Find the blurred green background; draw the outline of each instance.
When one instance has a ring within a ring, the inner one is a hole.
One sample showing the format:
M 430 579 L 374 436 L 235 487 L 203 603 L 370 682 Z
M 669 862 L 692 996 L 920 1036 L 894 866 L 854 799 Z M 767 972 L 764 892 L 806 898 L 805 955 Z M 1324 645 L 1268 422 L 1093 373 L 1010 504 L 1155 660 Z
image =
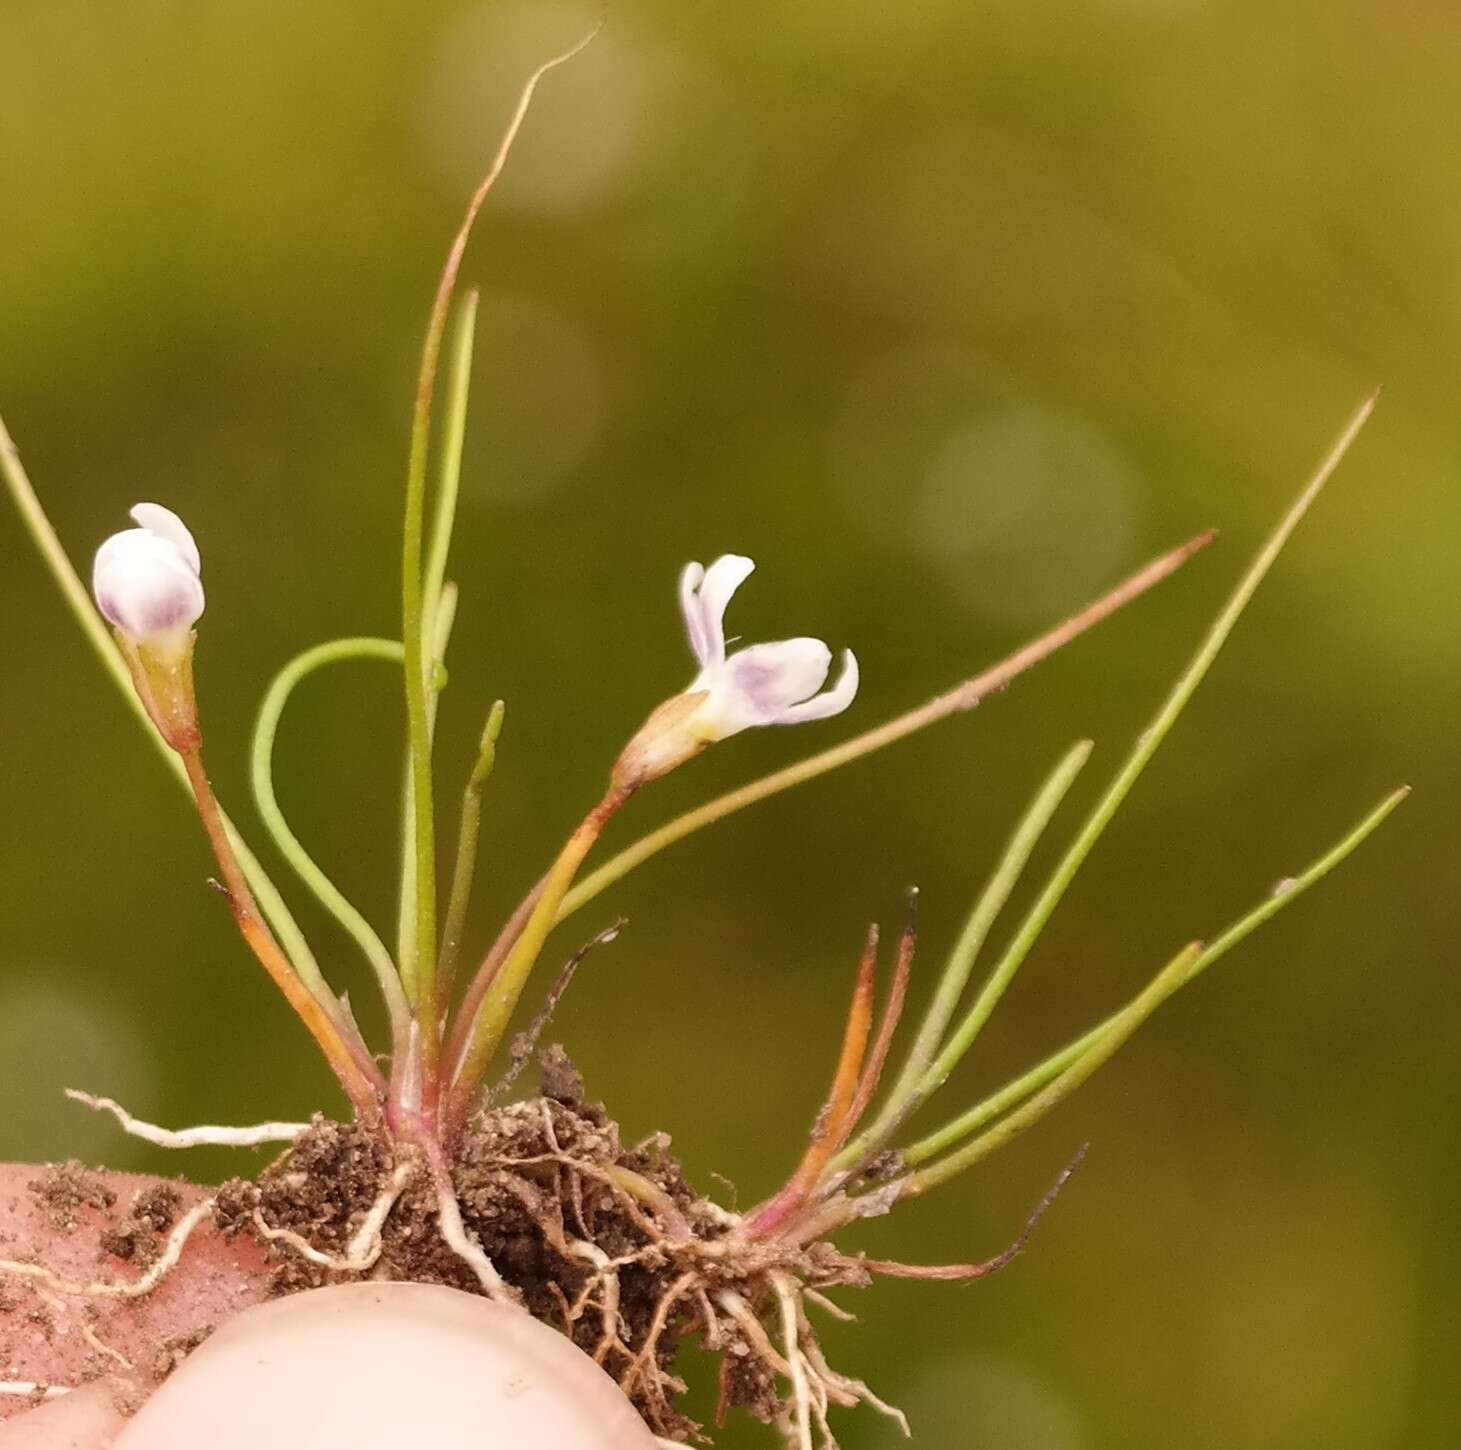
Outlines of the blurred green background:
M 575 67 L 550 79 L 464 273 L 485 290 L 456 574 L 464 589 L 438 758 L 452 798 L 491 697 L 510 703 L 488 820 L 478 945 L 597 792 L 608 762 L 651 705 L 690 676 L 672 592 L 681 562 L 739 549 L 760 563 L 730 622 L 749 639 L 808 632 L 858 649 L 866 684 L 848 720 L 739 738 L 636 802 L 615 843 L 728 785 L 873 723 L 993 660 L 1166 545 L 1213 524 L 1224 539 L 1174 582 L 982 710 L 748 814 L 657 860 L 575 923 L 556 956 L 622 909 L 632 927 L 579 978 L 559 1032 L 633 1135 L 666 1128 L 700 1183 L 723 1172 L 750 1201 L 790 1167 L 823 1087 L 864 922 L 896 920 L 907 883 L 923 887 L 927 983 L 1016 811 L 1061 749 L 1089 733 L 1099 750 L 1063 819 L 1068 830 L 1144 721 L 1247 556 L 1364 391 L 1385 382 L 1382 410 L 1071 896 L 945 1102 L 962 1103 L 1122 999 L 1183 940 L 1217 929 L 1404 779 L 1416 796 L 1345 871 L 1162 1013 L 1070 1106 L 985 1168 L 854 1240 L 926 1262 L 994 1253 L 1080 1141 L 1091 1157 L 1024 1259 L 974 1288 L 886 1284 L 861 1297 L 862 1326 L 828 1331 L 834 1358 L 910 1411 L 921 1445 L 1013 1450 L 1454 1446 L 1458 1302 L 1458 822 L 1461 269 L 1461 12 L 1449 5 L 1191 0 L 615 1 L 608 31 Z M 10 0 L 0 11 L 0 408 L 78 562 L 144 497 L 177 507 L 200 537 L 210 598 L 198 658 L 212 773 L 245 816 L 244 752 L 257 696 L 296 650 L 339 633 L 392 633 L 408 402 L 425 311 L 448 236 L 528 68 L 581 30 L 592 8 L 554 3 Z M 0 754 L 0 1155 L 177 1169 L 59 1098 L 65 1084 L 111 1093 L 159 1121 L 248 1121 L 340 1105 L 321 1063 L 230 931 L 195 820 L 95 668 L 8 509 L 0 509 L 4 749 Z M 384 929 L 391 922 L 400 708 L 384 670 L 358 665 L 304 688 L 281 736 L 280 792 L 300 831 Z M 337 979 L 369 994 L 349 947 L 295 895 Z M 846 1450 L 899 1444 L 887 1423 L 842 1415 Z M 737 1424 L 718 1444 L 770 1445 L 769 1431 Z M 205 1176 L 239 1169 L 222 1153 L 189 1165 Z

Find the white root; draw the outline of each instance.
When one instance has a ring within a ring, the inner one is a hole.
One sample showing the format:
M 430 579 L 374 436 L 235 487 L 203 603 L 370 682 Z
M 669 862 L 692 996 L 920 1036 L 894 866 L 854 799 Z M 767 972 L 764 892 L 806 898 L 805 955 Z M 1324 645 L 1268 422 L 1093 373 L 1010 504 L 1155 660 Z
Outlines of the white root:
M 804 1296 L 808 1302 L 815 1304 L 836 1320 L 846 1323 L 858 1323 L 858 1316 L 832 1301 L 829 1297 L 819 1291 L 808 1288 L 803 1291 Z
M 70 1393 L 73 1387 L 61 1385 L 51 1385 L 30 1381 L 0 1381 L 0 1395 L 30 1398 L 38 1397 L 44 1400 L 55 1399 Z
M 75 1284 L 37 1264 L 0 1259 L 0 1273 L 8 1273 L 42 1282 L 62 1294 L 89 1297 L 127 1299 L 140 1298 L 151 1292 L 176 1265 L 188 1239 L 200 1223 L 211 1213 L 215 1200 L 208 1198 L 195 1205 L 175 1226 L 158 1258 L 143 1275 L 135 1280 L 119 1283 Z
M 594 1289 L 602 1285 L 601 1316 L 601 1337 L 594 1353 L 595 1361 L 602 1364 L 609 1351 L 617 1346 L 622 1348 L 619 1311 L 621 1288 L 617 1272 L 618 1264 L 596 1245 L 582 1239 L 571 1239 L 564 1237 L 564 1244 L 573 1256 L 594 1266 L 596 1272 L 589 1280 L 575 1305 L 569 1311 L 570 1322 L 574 1321 L 586 1306 Z
M 800 1330 L 798 1319 L 795 1287 L 783 1274 L 772 1274 L 771 1282 L 780 1306 L 782 1330 L 793 1395 L 797 1444 L 800 1450 L 814 1450 L 811 1427 L 811 1393 L 804 1360 L 799 1348 Z
M 90 1324 L 82 1323 L 81 1334 L 85 1343 L 96 1352 L 111 1359 L 125 1370 L 130 1372 L 134 1367 L 132 1361 L 113 1347 L 102 1341 Z
M 110 1113 L 126 1133 L 161 1147 L 171 1149 L 185 1149 L 203 1146 L 252 1147 L 267 1144 L 292 1142 L 302 1134 L 309 1124 L 268 1122 L 246 1127 L 230 1127 L 203 1125 L 175 1131 L 139 1120 L 111 1098 L 94 1096 L 78 1090 L 66 1089 L 64 1096 L 94 1110 Z
M 495 1268 L 486 1253 L 471 1238 L 463 1222 L 454 1192 L 449 1182 L 445 1184 L 438 1182 L 439 1225 L 443 1240 L 472 1270 L 488 1297 L 499 1303 L 517 1306 L 517 1299 Z
M 346 1248 L 344 1255 L 331 1255 L 318 1250 L 300 1235 L 290 1230 L 270 1226 L 256 1209 L 254 1216 L 255 1227 L 268 1240 L 285 1242 L 309 1262 L 335 1272 L 363 1272 L 373 1266 L 382 1252 L 382 1232 L 385 1222 L 413 1175 L 414 1165 L 408 1161 L 399 1164 L 365 1216 Z
M 764 1361 L 776 1372 L 789 1380 L 792 1376 L 791 1364 L 776 1350 L 764 1328 L 743 1297 L 735 1291 L 724 1291 L 716 1297 L 721 1306 L 741 1330 L 750 1344 Z

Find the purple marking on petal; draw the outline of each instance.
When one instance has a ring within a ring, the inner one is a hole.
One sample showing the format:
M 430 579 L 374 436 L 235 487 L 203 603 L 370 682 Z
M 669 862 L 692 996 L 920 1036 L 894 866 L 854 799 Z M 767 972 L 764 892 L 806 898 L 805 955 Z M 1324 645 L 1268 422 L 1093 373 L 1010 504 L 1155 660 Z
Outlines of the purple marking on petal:
M 809 638 L 754 645 L 731 657 L 725 665 L 725 679 L 729 690 L 736 697 L 737 713 L 756 723 L 774 723 L 786 709 L 815 694 L 824 682 L 831 663 L 831 653 L 822 641 Z
M 679 595 L 682 617 L 692 652 L 701 666 L 710 663 L 708 641 L 705 634 L 702 613 L 697 593 L 706 573 L 699 562 L 691 562 L 684 566 L 679 579 Z
M 125 531 L 107 539 L 97 551 L 93 568 L 93 593 L 103 614 L 114 626 L 137 639 L 191 626 L 203 612 L 205 601 L 202 583 L 189 560 L 174 542 L 144 527 Z

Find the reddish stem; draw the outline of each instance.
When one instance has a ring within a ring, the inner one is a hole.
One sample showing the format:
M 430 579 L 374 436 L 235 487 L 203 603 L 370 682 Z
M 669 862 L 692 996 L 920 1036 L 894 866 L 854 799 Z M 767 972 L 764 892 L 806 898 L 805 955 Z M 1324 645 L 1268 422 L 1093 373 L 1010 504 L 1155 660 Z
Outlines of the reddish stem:
M 362 1046 L 352 1043 L 326 1008 L 304 985 L 266 923 L 229 842 L 218 805 L 197 745 L 179 752 L 191 784 L 208 838 L 219 866 L 233 917 L 244 940 L 314 1037 L 359 1115 L 366 1120 L 379 1118 L 385 1081 Z
M 828 1163 L 847 1141 L 855 1122 L 852 1112 L 857 1102 L 870 1033 L 875 992 L 878 928 L 874 924 L 869 930 L 859 967 L 840 1053 L 828 1099 L 819 1117 L 806 1153 L 786 1186 L 748 1219 L 744 1232 L 751 1238 L 769 1238 L 801 1210 L 816 1187 Z

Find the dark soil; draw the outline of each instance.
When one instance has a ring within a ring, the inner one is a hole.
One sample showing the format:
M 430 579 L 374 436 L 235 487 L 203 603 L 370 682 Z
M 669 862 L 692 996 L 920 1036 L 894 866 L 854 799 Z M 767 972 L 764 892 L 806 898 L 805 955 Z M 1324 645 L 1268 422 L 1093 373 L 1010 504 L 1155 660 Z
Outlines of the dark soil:
M 667 1314 L 660 1305 L 685 1266 L 660 1242 L 652 1218 L 621 1191 L 592 1174 L 597 1166 L 632 1169 L 669 1197 L 702 1240 L 723 1234 L 722 1222 L 687 1183 L 664 1134 L 628 1148 L 603 1105 L 586 1101 L 581 1080 L 560 1047 L 540 1056 L 541 1090 L 535 1097 L 484 1111 L 471 1125 L 452 1168 L 463 1223 L 529 1312 L 567 1335 L 615 1376 L 658 1434 L 689 1439 L 699 1428 L 670 1404 L 684 1386 L 673 1376 L 673 1362 L 684 1336 L 698 1326 L 693 1299 Z M 253 1183 L 235 1179 L 220 1190 L 214 1216 L 225 1231 L 252 1231 L 256 1211 L 270 1228 L 291 1230 L 323 1253 L 342 1256 L 395 1167 L 390 1145 L 364 1128 L 316 1117 L 309 1129 Z M 367 1273 L 372 1278 L 443 1284 L 470 1292 L 482 1292 L 473 1271 L 439 1236 L 437 1192 L 424 1169 L 400 1196 L 384 1225 L 379 1259 Z M 774 1384 L 745 1345 L 726 1346 L 728 1400 L 772 1414 L 778 1406 Z M 271 1291 L 281 1295 L 361 1276 L 312 1263 L 288 1243 L 271 1243 Z M 591 1288 L 596 1266 L 581 1252 L 585 1244 L 610 1260 L 639 1256 L 617 1270 L 619 1332 L 606 1344 L 602 1307 Z M 628 1373 L 643 1354 L 658 1373 Z
M 51 1227 L 60 1232 L 74 1232 L 80 1221 L 77 1211 L 83 1208 L 110 1209 L 116 1203 L 116 1194 L 76 1160 L 49 1165 L 42 1178 L 29 1184 L 30 1191 L 42 1208 Z
M 135 1196 L 126 1216 L 119 1225 L 104 1232 L 99 1240 L 105 1254 L 137 1264 L 139 1268 L 146 1269 L 156 1261 L 163 1241 L 177 1216 L 182 1197 L 176 1190 L 162 1183 L 141 1191 Z

